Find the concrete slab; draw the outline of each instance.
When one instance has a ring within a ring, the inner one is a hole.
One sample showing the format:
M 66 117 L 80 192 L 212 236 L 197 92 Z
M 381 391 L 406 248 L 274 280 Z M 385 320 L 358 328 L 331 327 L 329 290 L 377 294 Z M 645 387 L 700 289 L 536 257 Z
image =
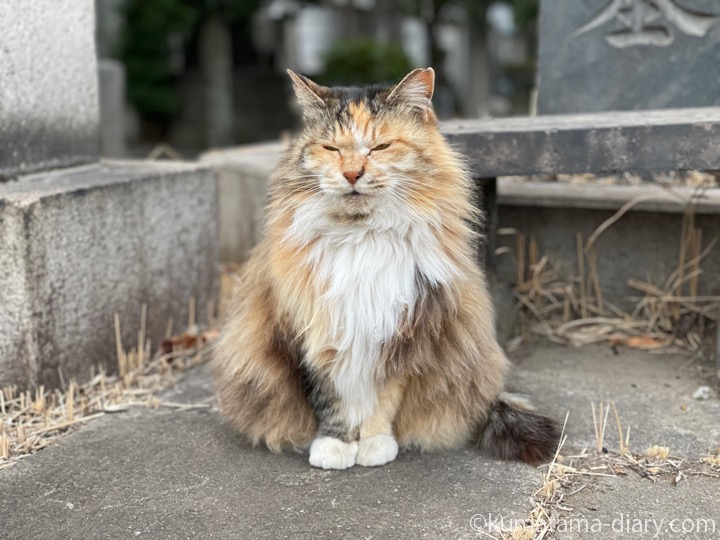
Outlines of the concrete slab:
M 434 454 L 402 453 L 394 464 L 375 469 L 353 468 L 347 471 L 323 471 L 310 468 L 304 454 L 275 455 L 251 447 L 224 424 L 214 411 L 142 412 L 103 417 L 55 445 L 0 472 L 0 483 L 8 496 L 0 498 L 2 529 L 9 537 L 284 538 L 480 538 L 471 525 L 502 516 L 506 521 L 524 519 L 532 506 L 530 496 L 540 484 L 540 473 L 525 465 L 491 460 L 471 451 Z M 572 351 L 538 341 L 518 352 L 513 386 L 528 393 L 541 408 L 558 417 L 571 410 L 570 439 L 575 447 L 592 442 L 589 400 L 615 398 L 623 416 L 637 429 L 637 448 L 646 442 L 668 443 L 673 450 L 701 451 L 717 434 L 718 399 L 692 404 L 688 413 L 678 411 L 689 390 L 704 381 L 696 369 L 680 370 L 686 359 L 623 351 L 619 356 L 597 346 Z M 677 488 L 660 486 L 632 475 L 595 482 L 563 504 L 577 507 L 576 514 L 598 515 L 610 525 L 622 513 L 638 518 L 715 516 L 719 480 L 692 478 Z M 164 397 L 176 401 L 199 401 L 211 396 L 207 366 L 193 372 Z M 558 538 L 616 538 L 611 534 L 600 535 L 575 534 Z M 717 536 L 686 536 L 679 532 L 661 538 L 705 538 Z
M 58 385 L 60 368 L 66 381 L 73 377 L 88 379 L 91 366 L 101 363 L 114 370 L 113 313 L 120 313 L 125 346 L 136 343 L 142 304 L 148 304 L 148 336 L 156 343 L 163 337 L 168 318 L 174 318 L 177 329 L 188 322 L 188 301 L 191 296 L 196 300 L 198 320 L 204 319 L 208 302 L 215 300 L 218 285 L 217 194 L 213 172 L 196 164 L 161 162 L 104 162 L 100 164 L 23 176 L 21 180 L 0 185 L 0 302 L 0 386 L 16 383 L 26 387 L 37 384 Z
M 631 201 L 640 198 L 633 207 L 634 212 L 638 211 L 672 213 L 684 213 L 685 204 L 692 201 L 695 214 L 720 214 L 720 188 L 702 188 L 683 186 L 672 186 L 657 184 L 627 185 L 599 185 L 595 183 L 579 184 L 571 184 L 557 181 L 545 182 L 505 179 L 501 178 L 498 187 L 499 199 L 504 206 L 517 206 L 562 209 L 574 208 L 600 210 L 618 210 Z
M 720 107 L 673 109 L 636 112 L 604 112 L 589 114 L 551 115 L 483 120 L 459 120 L 444 122 L 441 127 L 444 134 L 468 160 L 472 171 L 478 177 L 547 174 L 619 174 L 625 172 L 688 170 L 712 171 L 720 169 Z
M 254 449 L 224 426 L 216 415 L 200 411 L 123 419 L 110 419 L 85 429 L 63 443 L 0 474 L 5 493 L 13 495 L 0 501 L 3 530 L 18 538 L 46 537 L 48 533 L 61 537 L 115 538 L 120 537 L 173 538 L 316 538 L 369 537 L 398 538 L 472 538 L 469 520 L 476 513 L 494 511 L 520 518 L 526 514 L 526 495 L 537 477 L 520 466 L 486 460 L 470 452 L 425 456 L 405 453 L 389 468 L 324 471 L 309 468 L 306 457 L 299 454 L 274 455 L 264 450 Z
M 20 174 L 57 167 L 72 166 L 97 160 L 99 156 L 99 136 L 98 76 L 95 52 L 95 21 L 93 0 L 3 0 L 0 4 L 0 35 L 2 39 L 0 50 L 0 173 L 0 180 Z
M 573 349 L 548 344 L 538 340 L 523 347 L 511 356 L 519 365 L 509 386 L 532 396 L 539 407 L 555 412 L 556 416 L 564 418 L 566 411 L 570 413 L 567 429 L 568 440 L 572 448 L 595 448 L 595 439 L 590 402 L 615 402 L 624 426 L 631 428 L 630 449 L 635 452 L 641 452 L 653 445 L 668 446 L 673 453 L 695 459 L 720 445 L 720 400 L 696 401 L 691 396 L 700 385 L 713 385 L 714 367 L 711 362 L 698 361 L 688 364 L 688 357 L 656 354 L 619 347 L 617 355 L 610 346 L 596 345 Z M 614 421 L 609 424 L 605 439 L 607 448 L 618 451 L 618 436 Z
M 691 539 L 700 540 L 716 539 L 720 537 L 720 513 L 717 509 L 718 494 L 720 490 L 720 482 L 717 478 L 693 477 L 688 481 L 681 481 L 677 487 L 668 482 L 654 483 L 648 480 L 615 478 L 611 479 L 601 478 L 591 488 L 582 491 L 572 498 L 573 511 L 558 528 L 555 538 L 559 540 L 613 540 L 617 538 Z

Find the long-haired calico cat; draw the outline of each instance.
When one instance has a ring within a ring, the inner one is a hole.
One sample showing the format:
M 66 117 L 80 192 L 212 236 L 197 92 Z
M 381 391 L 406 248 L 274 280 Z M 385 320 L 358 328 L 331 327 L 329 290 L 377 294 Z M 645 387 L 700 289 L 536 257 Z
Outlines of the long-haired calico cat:
M 221 411 L 239 431 L 277 452 L 285 447 L 309 447 L 309 464 L 327 469 L 382 465 L 395 459 L 399 446 L 430 450 L 450 449 L 474 442 L 494 455 L 537 464 L 551 455 L 559 438 L 555 422 L 532 411 L 524 402 L 501 392 L 508 362 L 495 337 L 492 305 L 483 273 L 477 264 L 471 223 L 480 217 L 471 200 L 471 179 L 460 159 L 441 136 L 431 104 L 434 82 L 433 69 L 417 69 L 398 84 L 351 88 L 327 88 L 289 71 L 304 114 L 305 130 L 294 140 L 272 177 L 264 236 L 246 266 L 240 291 L 216 352 L 215 373 Z

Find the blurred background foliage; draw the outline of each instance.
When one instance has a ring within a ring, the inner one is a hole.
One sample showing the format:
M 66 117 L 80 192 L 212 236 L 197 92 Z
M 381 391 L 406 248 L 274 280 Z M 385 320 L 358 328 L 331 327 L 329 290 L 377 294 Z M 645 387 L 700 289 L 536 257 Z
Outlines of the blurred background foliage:
M 513 0 L 512 4 L 514 9 L 515 20 L 518 26 L 519 27 L 524 30 L 532 29 L 537 21 L 539 5 L 537 0 Z
M 177 34 L 181 36 L 188 34 L 195 18 L 194 9 L 181 0 L 156 0 L 152 3 L 141 0 L 130 0 L 124 8 L 125 30 L 121 37 L 117 56 L 125 65 L 127 81 L 127 93 L 129 101 L 133 104 L 141 115 L 158 120 L 169 117 L 176 113 L 179 106 L 179 102 L 172 85 L 174 75 L 171 63 L 170 35 Z
M 287 66 L 327 85 L 355 85 L 399 80 L 413 68 L 430 64 L 436 71 L 435 107 L 440 117 L 527 114 L 534 82 L 536 27 L 539 0 L 95 0 L 99 12 L 98 37 L 101 52 L 124 63 L 132 129 L 128 127 L 129 138 L 145 144 L 166 140 L 193 153 L 203 146 L 220 146 L 275 138 L 293 127 L 296 121 L 289 105 L 291 95 L 284 72 Z
M 142 116 L 150 120 L 167 121 L 179 112 L 180 103 L 175 88 L 176 77 L 182 69 L 186 57 L 195 58 L 194 51 L 182 51 L 182 59 L 179 50 L 193 42 L 203 20 L 212 14 L 220 14 L 231 27 L 241 43 L 238 48 L 249 45 L 251 16 L 260 8 L 262 0 L 129 0 L 124 4 L 122 12 L 125 30 L 122 35 L 116 55 L 126 66 L 128 99 Z
M 327 85 L 360 85 L 386 81 L 398 81 L 412 69 L 407 55 L 400 44 L 394 42 L 388 43 L 379 42 L 371 38 L 358 38 L 339 42 L 332 47 L 326 57 L 324 73 L 316 78 L 318 82 Z

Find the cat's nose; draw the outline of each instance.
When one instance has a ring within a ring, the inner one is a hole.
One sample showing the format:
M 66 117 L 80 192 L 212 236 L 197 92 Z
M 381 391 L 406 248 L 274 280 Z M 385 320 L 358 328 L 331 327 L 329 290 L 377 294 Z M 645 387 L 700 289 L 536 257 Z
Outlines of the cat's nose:
M 343 175 L 351 185 L 354 185 L 360 177 L 362 177 L 364 173 L 364 168 L 357 171 L 347 171 L 343 172 Z

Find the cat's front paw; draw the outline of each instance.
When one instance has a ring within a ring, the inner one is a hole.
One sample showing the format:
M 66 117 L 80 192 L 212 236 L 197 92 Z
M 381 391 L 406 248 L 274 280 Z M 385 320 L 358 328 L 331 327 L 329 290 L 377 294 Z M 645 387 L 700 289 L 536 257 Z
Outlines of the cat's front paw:
M 393 435 L 379 434 L 360 440 L 358 450 L 356 461 L 359 465 L 368 467 L 371 466 L 381 466 L 394 460 L 398 453 L 398 445 Z
M 345 469 L 351 467 L 355 464 L 358 451 L 358 443 L 354 441 L 350 443 L 346 443 L 336 438 L 325 436 L 321 436 L 313 440 L 310 449 L 309 463 L 313 466 L 325 469 Z

